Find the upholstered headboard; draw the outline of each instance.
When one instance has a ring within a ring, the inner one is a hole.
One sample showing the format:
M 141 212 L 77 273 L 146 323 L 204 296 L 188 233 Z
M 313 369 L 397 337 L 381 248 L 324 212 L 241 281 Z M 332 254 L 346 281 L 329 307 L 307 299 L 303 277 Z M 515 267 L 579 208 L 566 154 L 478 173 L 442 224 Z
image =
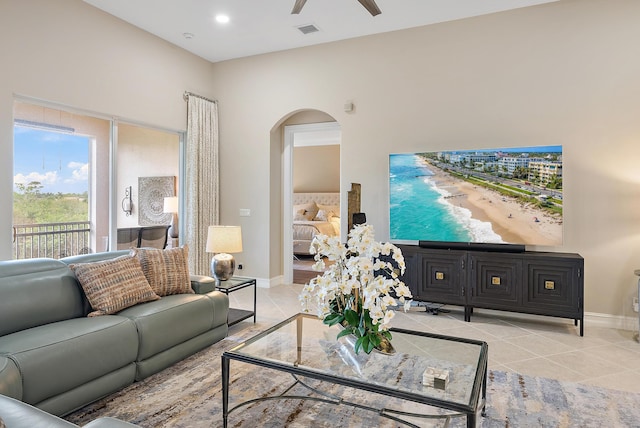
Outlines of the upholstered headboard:
M 293 205 L 297 205 L 309 203 L 316 202 L 316 204 L 329 205 L 340 205 L 340 193 L 339 192 L 335 193 L 293 193 Z

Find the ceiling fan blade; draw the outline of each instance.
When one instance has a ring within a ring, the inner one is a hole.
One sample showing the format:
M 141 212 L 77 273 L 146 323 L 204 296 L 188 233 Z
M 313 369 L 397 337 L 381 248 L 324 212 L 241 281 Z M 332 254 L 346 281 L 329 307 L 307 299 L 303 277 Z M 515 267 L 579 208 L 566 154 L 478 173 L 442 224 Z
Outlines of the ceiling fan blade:
M 296 0 L 293 8 L 291 12 L 291 14 L 299 14 L 301 11 L 307 0 Z
M 375 15 L 381 14 L 381 11 L 375 2 L 375 0 L 358 0 L 370 13 L 373 16 L 377 16 Z

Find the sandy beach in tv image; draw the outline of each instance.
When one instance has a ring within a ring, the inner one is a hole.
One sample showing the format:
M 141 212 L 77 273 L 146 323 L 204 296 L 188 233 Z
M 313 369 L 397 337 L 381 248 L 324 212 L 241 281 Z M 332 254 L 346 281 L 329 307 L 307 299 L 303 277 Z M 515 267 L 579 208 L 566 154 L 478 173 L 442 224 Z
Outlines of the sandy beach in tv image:
M 546 246 L 562 245 L 563 233 L 562 214 L 538 207 L 534 202 L 525 201 L 463 179 L 437 166 L 435 162 L 419 154 L 390 155 L 390 239 L 395 240 L 411 240 L 504 243 Z

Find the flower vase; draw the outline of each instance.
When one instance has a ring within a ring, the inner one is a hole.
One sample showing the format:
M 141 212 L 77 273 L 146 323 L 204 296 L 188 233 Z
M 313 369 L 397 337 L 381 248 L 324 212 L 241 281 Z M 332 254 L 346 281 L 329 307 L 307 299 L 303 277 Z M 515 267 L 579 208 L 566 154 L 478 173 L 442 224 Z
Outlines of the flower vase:
M 379 346 L 373 348 L 374 352 L 384 355 L 393 355 L 397 352 L 389 340 L 385 337 L 383 337 Z M 355 345 L 358 339 L 354 334 L 347 334 L 349 335 L 343 336 L 352 348 L 355 349 Z M 346 328 L 341 323 L 337 325 L 343 330 Z

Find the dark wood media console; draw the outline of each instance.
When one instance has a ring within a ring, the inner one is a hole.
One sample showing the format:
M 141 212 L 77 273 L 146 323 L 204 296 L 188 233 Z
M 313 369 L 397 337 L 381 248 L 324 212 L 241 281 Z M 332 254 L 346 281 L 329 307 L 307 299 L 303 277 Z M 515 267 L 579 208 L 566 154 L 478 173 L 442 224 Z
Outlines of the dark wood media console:
M 435 303 L 463 306 L 465 319 L 469 322 L 474 308 L 481 308 L 559 317 L 573 319 L 576 325 L 580 324 L 580 336 L 584 335 L 584 260 L 579 254 L 525 251 L 521 252 L 507 252 L 457 249 L 425 248 L 413 245 L 397 245 L 403 252 L 407 268 L 403 280 L 412 292 L 414 300 Z

